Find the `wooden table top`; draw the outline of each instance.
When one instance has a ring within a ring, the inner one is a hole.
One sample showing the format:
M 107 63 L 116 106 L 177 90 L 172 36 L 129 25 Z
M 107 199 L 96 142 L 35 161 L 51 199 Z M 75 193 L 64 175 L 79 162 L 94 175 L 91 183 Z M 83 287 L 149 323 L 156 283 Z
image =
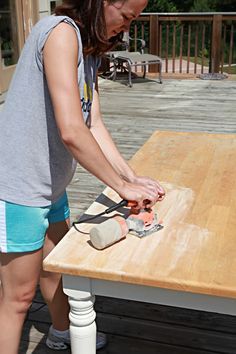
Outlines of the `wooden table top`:
M 60 243 L 50 254 L 43 263 L 46 270 L 94 278 L 191 292 L 236 298 L 236 142 L 235 135 L 157 131 L 135 155 L 130 162 L 135 171 L 141 175 L 148 175 L 161 181 L 166 190 L 166 198 L 155 206 L 158 217 L 163 219 L 164 229 L 142 239 L 129 235 L 122 241 L 102 251 L 95 250 L 89 243 L 89 236 L 78 232 L 73 227 Z M 116 201 L 120 200 L 116 193 L 107 188 L 97 201 L 91 205 L 86 214 L 95 214 L 107 209 L 106 202 L 110 200 Z M 80 229 L 87 233 L 93 224 L 81 224 Z

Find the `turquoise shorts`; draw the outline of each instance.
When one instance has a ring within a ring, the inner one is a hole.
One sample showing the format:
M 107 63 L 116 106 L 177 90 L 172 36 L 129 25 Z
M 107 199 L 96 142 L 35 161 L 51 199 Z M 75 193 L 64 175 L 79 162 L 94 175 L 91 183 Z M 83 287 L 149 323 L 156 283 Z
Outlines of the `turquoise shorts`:
M 46 232 L 48 228 L 49 224 L 66 220 L 70 216 L 70 212 L 66 192 L 64 195 L 56 202 L 49 206 L 43 207 L 33 207 L 20 205 L 0 200 L 0 252 L 4 253 L 17 252 L 28 252 L 37 250 L 43 247 Z

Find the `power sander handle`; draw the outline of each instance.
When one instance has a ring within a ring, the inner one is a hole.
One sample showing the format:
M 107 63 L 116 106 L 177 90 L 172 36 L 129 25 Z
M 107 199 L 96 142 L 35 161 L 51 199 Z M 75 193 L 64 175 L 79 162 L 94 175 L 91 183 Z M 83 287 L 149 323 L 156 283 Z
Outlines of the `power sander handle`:
M 112 206 L 105 210 L 105 214 L 108 214 L 120 208 L 121 207 L 127 206 L 129 207 L 133 207 L 137 206 L 137 202 L 135 201 L 128 201 L 123 199 L 122 201 L 117 204 L 113 206 Z

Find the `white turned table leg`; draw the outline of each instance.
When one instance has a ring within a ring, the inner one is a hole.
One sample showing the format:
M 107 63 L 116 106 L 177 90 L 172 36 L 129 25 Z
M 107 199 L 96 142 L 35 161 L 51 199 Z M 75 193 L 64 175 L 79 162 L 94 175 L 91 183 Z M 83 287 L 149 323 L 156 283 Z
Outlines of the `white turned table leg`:
M 71 349 L 72 354 L 96 354 L 96 325 L 95 321 L 96 315 L 94 308 L 95 297 L 92 293 L 91 284 L 90 280 L 86 278 L 80 278 L 72 276 L 63 275 L 63 290 L 68 296 L 70 307 L 70 315 L 69 313 L 70 325 Z
M 84 299 L 76 299 L 69 296 L 70 310 L 69 318 L 70 320 L 70 326 L 71 346 L 71 350 L 73 354 L 96 354 L 96 325 L 95 321 L 96 315 L 93 305 L 94 305 L 95 297 L 91 296 Z

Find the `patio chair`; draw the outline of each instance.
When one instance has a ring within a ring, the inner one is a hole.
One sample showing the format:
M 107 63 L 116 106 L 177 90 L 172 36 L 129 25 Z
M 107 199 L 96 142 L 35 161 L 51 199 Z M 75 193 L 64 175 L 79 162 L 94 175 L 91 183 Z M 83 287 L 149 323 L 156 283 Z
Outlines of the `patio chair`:
M 148 65 L 157 64 L 159 65 L 159 71 L 158 75 L 159 79 L 159 83 L 162 83 L 162 61 L 160 57 L 156 55 L 144 53 L 144 49 L 146 45 L 145 41 L 142 39 L 134 39 L 130 37 L 128 33 L 124 33 L 123 44 L 125 46 L 125 50 L 120 50 L 107 52 L 105 56 L 109 61 L 110 65 L 110 73 L 109 78 L 116 80 L 118 71 L 128 73 L 128 85 L 132 88 L 132 68 L 139 66 L 143 68 L 143 78 L 147 77 L 146 76 L 147 68 Z M 140 51 L 129 51 L 130 45 L 130 41 L 138 41 L 141 45 Z

